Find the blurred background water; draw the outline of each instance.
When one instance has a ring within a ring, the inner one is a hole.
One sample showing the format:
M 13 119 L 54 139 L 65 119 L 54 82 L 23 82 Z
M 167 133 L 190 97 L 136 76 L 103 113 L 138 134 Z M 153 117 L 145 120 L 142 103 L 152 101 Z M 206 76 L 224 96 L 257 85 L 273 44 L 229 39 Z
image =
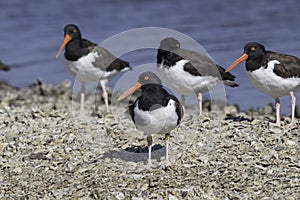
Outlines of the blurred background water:
M 13 68 L 8 72 L 0 72 L 0 79 L 8 81 L 11 85 L 19 87 L 26 87 L 40 78 L 44 83 L 58 83 L 66 79 L 74 80 L 65 70 L 60 59 L 55 58 L 56 53 L 63 39 L 63 27 L 69 23 L 78 24 L 84 37 L 99 44 L 111 36 L 130 29 L 144 27 L 160 27 L 172 29 L 183 33 L 199 42 L 216 62 L 226 68 L 242 53 L 244 45 L 250 41 L 257 41 L 264 44 L 270 50 L 292 54 L 300 57 L 300 2 L 296 0 L 282 0 L 243 1 L 229 0 L 225 1 L 213 0 L 191 0 L 187 1 L 177 0 L 169 1 L 147 0 L 133 0 L 129 1 L 119 0 L 65 0 L 61 1 L 15 0 L 2 0 L 0 4 L 0 23 L 1 29 L 0 36 L 1 60 Z M 242 109 L 263 107 L 270 102 L 274 103 L 272 98 L 254 89 L 246 73 L 244 63 L 232 71 L 241 87 L 233 89 L 226 87 L 228 104 L 239 104 Z M 130 61 L 131 65 L 135 66 L 156 61 L 156 50 L 131 53 L 121 58 Z M 281 98 L 282 106 L 282 112 L 289 115 L 290 111 L 290 97 Z M 114 78 L 110 84 L 112 88 L 118 79 Z M 298 99 L 297 105 L 299 105 L 299 91 L 296 95 Z

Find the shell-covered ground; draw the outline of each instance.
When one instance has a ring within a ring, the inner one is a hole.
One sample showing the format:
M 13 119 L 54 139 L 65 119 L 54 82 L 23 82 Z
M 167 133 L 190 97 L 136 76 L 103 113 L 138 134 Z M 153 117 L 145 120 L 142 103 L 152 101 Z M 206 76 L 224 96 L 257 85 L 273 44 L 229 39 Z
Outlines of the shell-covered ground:
M 270 106 L 257 110 L 240 111 L 234 106 L 228 106 L 223 110 L 205 111 L 205 117 L 197 116 L 197 106 L 186 108 L 181 125 L 172 132 L 170 156 L 171 166 L 167 168 L 163 165 L 165 151 L 164 136 L 155 134 L 154 139 L 153 159 L 154 167 L 150 169 L 146 168 L 147 152 L 145 135 L 135 129 L 134 125 L 124 114 L 127 104 L 112 102 L 111 113 L 107 114 L 102 103 L 98 102 L 99 96 L 91 94 L 87 96 L 86 112 L 80 115 L 77 97 L 72 98 L 71 83 L 66 81 L 58 85 L 46 85 L 41 83 L 24 89 L 15 89 L 3 83 L 0 86 L 1 91 L 0 118 L 0 199 L 141 199 L 300 199 L 300 120 L 296 120 L 295 126 L 287 127 L 289 117 L 282 117 L 283 127 L 272 126 L 269 122 L 274 121 L 274 109 Z

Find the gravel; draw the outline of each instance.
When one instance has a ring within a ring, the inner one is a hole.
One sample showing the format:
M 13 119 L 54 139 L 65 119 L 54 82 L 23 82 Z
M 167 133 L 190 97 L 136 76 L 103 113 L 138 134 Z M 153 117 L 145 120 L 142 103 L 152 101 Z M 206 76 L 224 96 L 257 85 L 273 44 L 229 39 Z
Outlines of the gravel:
M 57 85 L 47 85 L 40 82 L 32 86 L 20 90 L 1 82 L 0 127 L 0 199 L 133 199 L 137 200 L 148 199 L 261 199 L 300 199 L 300 122 L 298 118 L 294 127 L 274 127 L 268 123 L 275 120 L 274 108 L 270 105 L 257 110 L 250 109 L 240 113 L 238 106 L 228 106 L 224 109 L 209 110 L 206 106 L 204 118 L 197 116 L 197 106 L 187 107 L 182 123 L 172 133 L 170 156 L 172 165 L 166 169 L 162 164 L 165 152 L 163 135 L 154 135 L 155 148 L 153 154 L 154 168 L 146 169 L 147 152 L 145 135 L 135 129 L 134 125 L 124 114 L 127 104 L 114 102 L 117 95 L 112 96 L 111 113 L 105 113 L 105 108 L 98 95 L 87 94 L 86 114 L 79 114 L 79 95 L 72 95 L 70 81 L 65 81 Z M 288 123 L 289 117 L 282 116 L 283 125 Z

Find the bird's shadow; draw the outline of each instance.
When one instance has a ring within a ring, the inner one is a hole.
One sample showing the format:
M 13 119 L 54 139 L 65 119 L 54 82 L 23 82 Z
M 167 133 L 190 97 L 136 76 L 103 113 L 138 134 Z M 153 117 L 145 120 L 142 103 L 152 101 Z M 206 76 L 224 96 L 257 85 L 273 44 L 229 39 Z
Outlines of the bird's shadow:
M 253 120 L 250 119 L 243 116 L 229 116 L 225 117 L 225 120 L 230 120 L 234 122 L 240 122 L 244 121 L 248 122 L 252 122 Z
M 147 161 L 148 157 L 148 147 L 146 146 L 131 146 L 133 147 L 128 147 L 124 149 L 120 148 L 117 150 L 111 150 L 103 154 L 100 158 L 100 159 L 104 159 L 108 158 L 113 160 L 114 159 L 118 159 L 124 161 L 138 162 Z M 159 144 L 156 144 L 152 146 L 152 151 L 151 156 L 152 160 L 160 160 L 164 155 L 165 157 L 165 147 Z

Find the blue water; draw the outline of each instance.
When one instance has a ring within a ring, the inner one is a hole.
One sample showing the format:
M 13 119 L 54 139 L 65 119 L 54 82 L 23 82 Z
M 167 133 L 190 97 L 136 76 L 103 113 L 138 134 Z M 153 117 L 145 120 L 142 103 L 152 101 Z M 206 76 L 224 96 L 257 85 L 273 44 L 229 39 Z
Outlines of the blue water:
M 199 42 L 216 62 L 227 68 L 242 52 L 244 44 L 250 41 L 257 41 L 265 44 L 266 48 L 272 50 L 300 56 L 300 4 L 297 0 L 249 1 L 192 0 L 186 1 L 179 0 L 167 1 L 152 0 L 148 1 L 138 0 L 126 1 L 120 0 L 108 1 L 90 0 L 37 1 L 31 0 L 9 0 L 0 2 L 0 25 L 1 29 L 0 36 L 1 60 L 12 67 L 12 71 L 0 73 L 0 80 L 6 80 L 13 86 L 24 87 L 34 82 L 38 77 L 47 83 L 58 83 L 66 79 L 73 79 L 64 69 L 60 58 L 56 60 L 55 55 L 63 39 L 63 27 L 69 23 L 74 23 L 79 26 L 84 37 L 99 44 L 111 36 L 130 29 L 144 27 L 159 27 L 172 29 L 183 33 Z M 247 76 L 244 64 L 232 71 L 237 77 L 240 87 L 235 89 L 227 88 L 228 103 L 233 104 L 238 103 L 243 110 L 251 106 L 255 108 L 264 106 L 274 99 L 254 89 Z M 132 67 L 155 61 L 156 51 L 137 51 L 126 55 L 122 58 L 130 61 Z M 282 107 L 282 113 L 290 114 L 290 102 L 289 97 L 281 97 Z M 117 79 L 113 79 L 111 85 L 113 86 Z M 299 91 L 296 96 L 300 100 Z

